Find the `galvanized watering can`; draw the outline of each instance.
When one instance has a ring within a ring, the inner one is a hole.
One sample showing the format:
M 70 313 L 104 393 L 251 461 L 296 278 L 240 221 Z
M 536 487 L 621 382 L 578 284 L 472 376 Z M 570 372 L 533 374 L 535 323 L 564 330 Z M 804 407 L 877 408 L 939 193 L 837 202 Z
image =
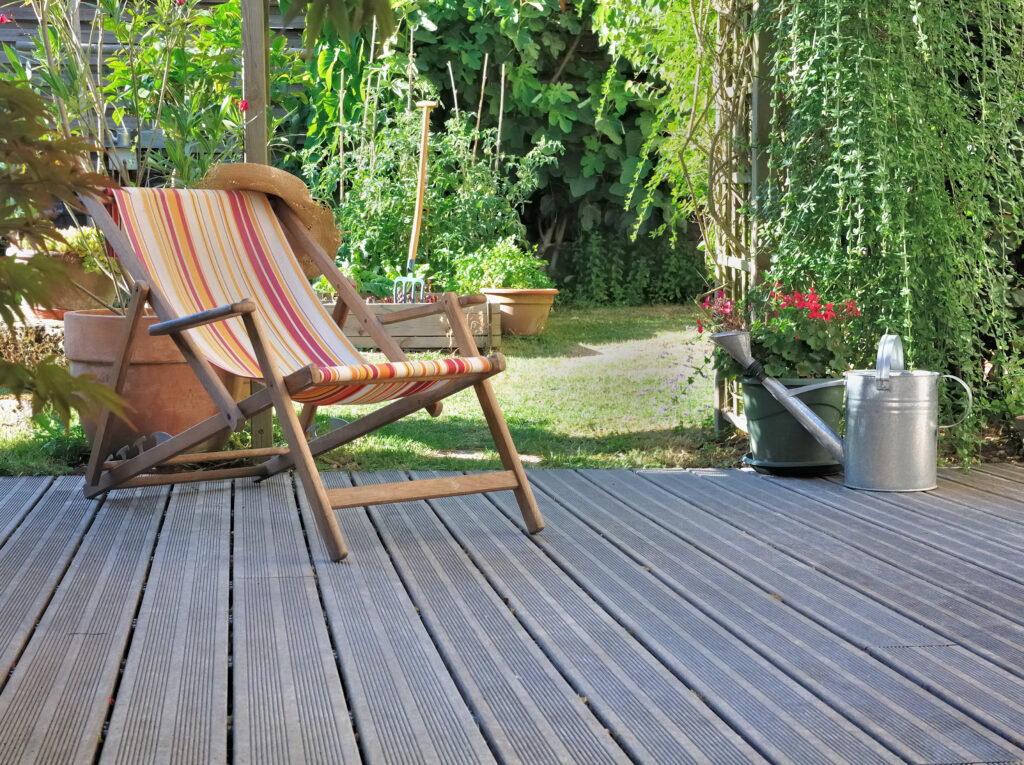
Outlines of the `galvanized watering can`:
M 935 488 L 938 422 L 938 385 L 940 378 L 952 379 L 964 387 L 968 396 L 966 412 L 952 427 L 968 416 L 973 402 L 970 388 L 958 377 L 927 371 L 908 371 L 904 369 L 902 341 L 895 335 L 884 335 L 879 345 L 875 370 L 848 370 L 842 379 L 789 389 L 766 374 L 761 364 L 752 357 L 749 332 L 734 331 L 714 334 L 710 339 L 730 354 L 742 367 L 745 374 L 758 380 L 844 468 L 844 484 L 852 488 L 876 491 L 922 491 Z M 843 440 L 797 397 L 812 390 L 839 385 L 846 385 L 846 436 Z

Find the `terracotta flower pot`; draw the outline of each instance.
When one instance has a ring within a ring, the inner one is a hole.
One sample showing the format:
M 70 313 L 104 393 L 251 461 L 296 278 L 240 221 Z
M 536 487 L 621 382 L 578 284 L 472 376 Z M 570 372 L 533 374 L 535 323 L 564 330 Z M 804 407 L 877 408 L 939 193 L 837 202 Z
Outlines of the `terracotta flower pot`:
M 533 336 L 541 333 L 546 323 L 557 289 L 505 289 L 490 288 L 480 290 L 487 297 L 488 301 L 499 304 L 502 332 L 512 335 L 525 336 Z
M 113 420 L 110 451 L 114 452 L 143 435 L 161 431 L 174 435 L 217 413 L 216 407 L 171 339 L 167 336 L 151 337 L 147 328 L 159 320 L 154 316 L 145 316 L 136 335 L 130 368 L 122 395 L 127 404 L 127 414 L 131 425 L 119 419 Z M 125 321 L 124 317 L 100 309 L 68 312 L 65 317 L 65 353 L 73 375 L 88 373 L 105 376 L 109 373 Z M 229 373 L 217 370 L 221 379 L 236 398 L 240 397 L 244 380 Z M 83 429 L 91 443 L 96 429 L 96 421 L 83 419 Z M 198 445 L 197 450 L 220 448 L 226 441 L 226 437 Z

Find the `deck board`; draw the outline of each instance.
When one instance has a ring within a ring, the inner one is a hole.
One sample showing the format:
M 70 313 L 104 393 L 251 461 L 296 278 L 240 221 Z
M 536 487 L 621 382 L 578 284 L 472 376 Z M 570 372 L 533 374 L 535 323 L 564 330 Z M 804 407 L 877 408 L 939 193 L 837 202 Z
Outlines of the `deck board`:
M 83 500 L 80 478 L 0 478 L 0 666 L 12 667 L 0 680 L 0 763 L 185 762 L 489 763 L 836 762 L 1024 762 L 1024 466 L 981 464 L 968 473 L 942 469 L 937 490 L 907 495 L 849 491 L 837 480 L 774 479 L 743 471 L 534 471 L 529 474 L 548 527 L 528 536 L 510 491 L 338 511 L 351 556 L 331 563 L 292 476 L 117 492 L 102 501 Z M 414 478 L 404 474 L 324 474 L 329 487 Z
M 777 505 L 790 502 L 770 479 L 753 478 L 761 483 L 756 500 L 745 498 L 734 482 L 708 476 L 657 474 L 658 485 L 666 486 L 680 497 L 691 491 L 701 496 L 703 509 L 807 564 L 869 597 L 881 602 L 943 636 L 941 642 L 956 642 L 971 648 L 1008 671 L 1024 676 L 1024 628 L 962 595 L 912 575 L 890 562 L 850 546 L 842 539 L 831 536 L 774 511 Z M 745 485 L 752 474 L 745 474 L 738 480 Z
M 292 482 L 289 476 L 276 476 L 258 490 L 237 492 L 234 511 L 233 630 L 233 753 L 237 762 L 352 763 L 359 762 L 358 748 L 336 660 L 334 656 L 303 534 Z
M 578 491 L 587 502 L 574 498 L 571 504 L 598 519 L 608 538 L 631 550 L 675 590 L 700 602 L 710 614 L 829 706 L 840 711 L 891 750 L 910 761 L 950 762 L 964 759 L 967 752 L 985 752 L 983 760 L 1016 756 L 1016 751 L 974 721 L 867 654 L 862 648 L 818 623 L 819 599 L 807 601 L 794 580 L 798 574 L 807 587 L 818 588 L 821 577 L 809 569 L 787 566 L 785 559 L 773 560 L 773 567 L 792 574 L 794 579 L 782 579 L 767 567 L 757 567 L 756 556 L 771 557 L 769 548 L 755 540 L 744 539 L 747 558 L 734 549 L 716 550 L 722 536 L 731 533 L 704 509 L 717 503 L 713 495 L 700 497 L 700 508 L 643 485 L 674 474 L 645 473 L 643 478 L 624 471 L 584 471 L 581 478 L 558 474 L 564 486 Z M 824 612 L 833 623 L 847 624 L 862 614 L 857 602 L 847 594 L 845 610 Z M 881 623 L 900 627 L 900 616 L 866 608 L 863 613 L 877 615 Z M 902 634 L 930 643 L 937 639 L 907 623 Z M 766 587 L 752 588 L 745 574 L 754 570 L 766 577 Z M 696 485 L 688 488 L 688 496 L 696 495 L 704 479 L 691 475 Z M 640 518 L 623 517 L 622 506 L 632 507 Z M 863 639 L 865 624 L 853 622 L 854 634 Z M 723 553 L 716 563 L 707 559 L 718 552 Z M 643 540 L 641 533 L 652 535 L 654 542 Z M 893 632 L 879 631 L 891 642 Z M 606 491 L 611 500 L 600 497 Z
M 230 485 L 222 481 L 201 485 L 182 485 L 173 489 L 153 559 L 118 695 L 124 701 L 114 709 L 101 758 L 101 763 L 218 762 L 226 759 L 228 663 L 228 617 Z
M 458 542 L 473 554 L 474 561 L 529 632 L 628 750 L 647 762 L 753 762 L 761 759 L 758 753 L 710 709 L 704 702 L 638 643 L 621 624 L 601 608 L 481 496 L 436 499 L 429 502 Z M 410 519 L 419 521 L 423 514 L 409 514 Z
M 713 709 L 772 759 L 814 762 L 847 760 L 863 763 L 887 761 L 893 754 L 826 705 L 816 704 L 816 697 L 720 624 L 701 604 L 684 598 L 654 575 L 640 561 L 590 531 L 590 527 L 554 499 L 565 493 L 559 483 L 546 474 L 536 474 L 538 501 L 548 524 L 546 532 L 535 539 L 550 557 L 664 663 L 697 692 Z M 506 493 L 492 498 L 515 525 L 522 525 L 514 500 Z M 586 505 L 592 510 L 599 501 Z
M 333 632 L 364 757 L 369 762 L 439 762 L 448 763 L 493 761 L 485 740 L 438 653 L 364 508 L 351 508 L 338 513 L 350 552 L 349 560 L 333 565 L 328 557 L 304 498 L 300 498 L 313 556 L 327 614 Z M 325 475 L 325 485 L 333 489 L 351 484 L 347 476 L 339 474 Z
M 0 762 L 92 763 L 102 732 L 139 593 L 165 503 L 166 490 L 154 489 L 123 493 L 104 502 L 41 619 L 0 698 Z

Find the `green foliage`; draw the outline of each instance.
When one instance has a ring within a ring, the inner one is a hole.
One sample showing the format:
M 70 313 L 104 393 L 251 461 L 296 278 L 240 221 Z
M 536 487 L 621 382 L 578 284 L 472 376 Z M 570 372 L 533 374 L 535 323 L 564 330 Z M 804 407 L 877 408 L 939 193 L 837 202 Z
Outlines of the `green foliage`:
M 143 132 L 134 140 L 140 168 L 147 164 L 166 182 L 188 187 L 196 185 L 214 163 L 241 161 L 243 132 L 247 103 L 243 102 L 238 58 L 241 47 L 241 12 L 238 0 L 203 8 L 194 0 L 179 5 L 173 0 L 159 0 L 154 3 L 131 0 L 99 0 L 105 28 L 122 46 L 108 59 L 103 92 L 113 109 L 115 124 L 133 122 L 149 131 L 160 129 L 162 148 L 152 132 Z M 296 54 L 287 50 L 284 36 L 272 39 L 269 51 L 271 79 L 270 102 L 283 106 L 285 113 L 297 103 L 289 88 L 303 77 L 304 68 Z M 272 119 L 271 136 L 284 120 L 284 115 Z
M 463 252 L 456 256 L 454 264 L 454 290 L 461 293 L 477 293 L 483 288 L 534 289 L 552 288 L 554 284 L 544 271 L 546 263 L 535 255 L 535 247 L 525 252 L 512 236 L 507 236 L 492 245 L 469 253 Z
M 391 294 L 391 279 L 405 273 L 415 205 L 423 112 L 409 107 L 408 81 L 385 59 L 363 69 L 364 108 L 340 111 L 341 76 L 318 94 L 317 112 L 310 128 L 310 141 L 300 155 L 301 172 L 317 196 L 334 200 L 343 240 L 338 262 L 363 290 L 381 296 Z M 554 161 L 559 146 L 543 139 L 523 157 L 497 156 L 494 131 L 475 132 L 465 115 L 445 121 L 442 130 L 433 130 L 429 140 L 425 210 L 417 251 L 416 274 L 430 279 L 435 290 L 460 289 L 455 265 L 479 253 L 491 253 L 495 243 L 508 238 L 513 248 L 526 246 L 526 233 L 518 211 L 536 186 L 539 169 Z M 324 55 L 326 45 L 317 56 L 317 67 L 333 77 L 334 52 Z M 431 95 L 428 84 L 413 83 L 416 99 Z M 339 146 L 339 130 L 343 130 L 344 144 Z
M 776 180 L 767 194 L 763 231 L 773 252 L 773 277 L 802 288 L 810 286 L 861 301 L 876 336 L 886 330 L 902 335 L 912 367 L 953 372 L 968 381 L 982 401 L 974 421 L 960 430 L 959 445 L 963 455 L 972 448 L 970 428 L 1011 411 L 1001 382 L 1021 369 L 1021 325 L 1010 310 L 1009 289 L 1020 278 L 1010 267 L 1010 256 L 1024 243 L 1024 60 L 1018 49 L 1024 34 L 1024 8 L 1019 0 L 998 0 L 977 4 L 946 0 L 904 6 L 832 0 L 778 0 L 766 4 L 762 24 L 775 27 L 772 164 Z
M 26 241 L 42 251 L 57 234 L 44 213 L 49 210 L 55 197 L 70 202 L 78 192 L 93 191 L 107 180 L 82 170 L 84 144 L 80 141 L 56 137 L 48 120 L 46 106 L 25 81 L 0 81 L 0 121 L 5 127 L 0 133 L 0 236 Z M 52 358 L 32 365 L 11 361 L 0 361 L 0 386 L 19 396 L 27 392 L 33 393 L 33 413 L 50 404 L 64 423 L 69 423 L 71 409 L 88 409 L 100 403 L 120 411 L 119 399 L 112 391 L 86 376 L 73 377 Z M 60 264 L 46 257 L 37 256 L 24 263 L 0 256 L 0 318 L 9 328 L 22 317 L 23 301 L 48 306 L 49 286 L 64 277 Z
M 642 121 L 644 140 L 637 155 L 652 168 L 650 174 L 637 173 L 631 183 L 638 192 L 633 202 L 642 212 L 652 205 L 662 209 L 667 220 L 676 222 L 701 211 L 707 200 L 709 165 L 715 114 L 712 72 L 723 63 L 715 59 L 717 14 L 710 3 L 694 4 L 653 0 L 597 0 L 593 15 L 593 26 L 611 54 L 628 60 L 638 72 L 657 75 L 645 81 L 646 113 Z M 720 79 L 728 76 L 719 72 Z
M 643 239 L 637 246 L 630 246 L 620 238 L 609 238 L 597 231 L 583 237 L 569 249 L 567 257 L 559 262 L 559 272 L 556 276 L 562 302 L 585 306 L 595 306 L 603 304 L 634 305 L 682 302 L 703 290 L 705 285 L 704 264 L 690 243 L 676 240 L 667 235 Z
M 414 65 L 418 77 L 429 79 L 446 109 L 476 116 L 482 96 L 482 126 L 496 127 L 502 100 L 502 64 L 505 77 L 500 143 L 502 149 L 521 156 L 543 136 L 564 146 L 563 160 L 540 170 L 540 187 L 525 212 L 531 240 L 540 243 L 542 256 L 553 262 L 566 257 L 572 242 L 597 234 L 628 249 L 644 250 L 646 243 L 629 244 L 630 234 L 638 227 L 644 232 L 656 230 L 667 221 L 683 222 L 656 170 L 652 151 L 660 140 L 655 134 L 660 93 L 664 87 L 658 69 L 638 73 L 621 58 L 610 55 L 599 45 L 594 4 L 588 0 L 567 13 L 556 0 L 516 3 L 499 0 L 470 3 L 460 0 L 438 0 L 428 3 L 415 1 L 398 3 L 399 35 L 394 54 L 397 70 L 406 71 L 410 41 L 413 37 Z M 649 195 L 631 195 L 634 184 L 650 185 Z

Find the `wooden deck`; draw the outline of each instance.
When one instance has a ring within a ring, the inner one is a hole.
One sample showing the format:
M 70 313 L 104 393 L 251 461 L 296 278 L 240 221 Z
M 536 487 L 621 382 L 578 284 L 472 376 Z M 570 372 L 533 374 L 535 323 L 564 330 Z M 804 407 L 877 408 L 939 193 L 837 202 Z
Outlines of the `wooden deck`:
M 79 478 L 0 480 L 0 664 L 11 668 L 0 685 L 0 763 L 305 762 L 317 763 L 622 762 L 1019 762 L 1024 760 L 1024 469 L 994 464 L 965 474 L 945 471 L 938 492 L 899 495 L 854 492 L 830 481 L 771 479 L 740 471 L 538 471 L 530 473 L 549 527 L 535 538 L 524 535 L 510 492 L 340 512 L 352 556 L 332 565 L 289 478 L 121 492 L 100 503 L 82 500 Z M 331 486 L 395 479 L 395 475 L 331 474 Z

